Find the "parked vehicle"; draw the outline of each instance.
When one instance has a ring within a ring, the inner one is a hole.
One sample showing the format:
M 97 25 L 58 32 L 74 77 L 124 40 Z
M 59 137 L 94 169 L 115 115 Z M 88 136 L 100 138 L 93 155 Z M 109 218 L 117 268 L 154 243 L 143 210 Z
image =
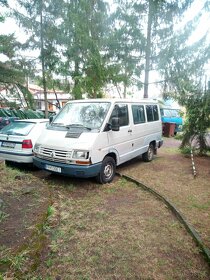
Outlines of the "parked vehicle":
M 7 125 L 14 121 L 20 119 L 17 117 L 0 117 L 0 130 Z
M 160 108 L 161 116 L 163 130 L 163 134 L 164 136 L 165 124 L 168 123 L 175 123 L 175 128 L 174 133 L 175 135 L 182 130 L 183 119 L 182 118 L 181 113 L 180 115 L 180 110 L 171 108 L 169 107 L 162 107 L 164 108 Z
M 162 128 L 158 102 L 148 100 L 136 101 L 109 99 L 97 99 L 95 100 L 77 100 L 68 102 L 56 116 L 52 122 L 48 125 L 36 142 L 34 149 L 34 164 L 38 167 L 53 172 L 73 176 L 86 178 L 89 177 L 96 177 L 98 182 L 103 183 L 111 182 L 115 174 L 115 167 L 135 157 L 141 155 L 145 161 L 151 161 L 158 148 L 162 145 Z
M 32 150 L 35 142 L 49 121 L 48 119 L 26 119 L 24 120 L 17 120 L 4 127 L 0 132 L 0 158 L 9 161 L 23 163 L 33 163 L 33 155 Z

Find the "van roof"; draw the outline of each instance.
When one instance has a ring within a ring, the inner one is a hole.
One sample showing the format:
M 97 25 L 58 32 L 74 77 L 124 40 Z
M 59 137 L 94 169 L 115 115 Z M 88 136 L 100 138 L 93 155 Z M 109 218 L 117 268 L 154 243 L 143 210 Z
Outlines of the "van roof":
M 89 99 L 73 100 L 67 102 L 70 103 L 75 103 L 79 102 L 84 103 L 89 102 L 93 103 L 97 102 L 104 102 L 119 103 L 117 102 L 126 103 L 144 103 L 146 104 L 151 103 L 158 104 L 158 101 L 153 99 L 126 99 L 114 98 L 108 99 L 110 98 L 99 98 L 97 99 Z

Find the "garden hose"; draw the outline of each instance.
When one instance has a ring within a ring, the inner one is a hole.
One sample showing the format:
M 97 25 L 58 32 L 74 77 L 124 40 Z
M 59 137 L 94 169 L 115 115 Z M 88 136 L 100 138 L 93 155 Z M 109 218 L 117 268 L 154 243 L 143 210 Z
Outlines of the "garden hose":
M 164 202 L 167 206 L 181 223 L 183 224 L 186 229 L 190 234 L 198 246 L 201 250 L 205 258 L 209 265 L 210 267 L 210 252 L 209 248 L 205 246 L 200 236 L 193 226 L 188 223 L 186 219 L 176 207 L 165 197 L 159 193 L 155 190 L 147 186 L 141 182 L 134 178 L 123 174 L 118 173 L 119 176 L 126 179 L 127 180 L 134 183 L 139 187 L 149 192 L 155 196 L 157 198 Z

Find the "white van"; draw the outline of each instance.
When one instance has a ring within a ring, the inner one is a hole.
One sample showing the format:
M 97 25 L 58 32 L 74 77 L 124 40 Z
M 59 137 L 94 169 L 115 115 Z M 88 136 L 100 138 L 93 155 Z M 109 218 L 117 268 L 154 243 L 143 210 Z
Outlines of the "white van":
M 53 172 L 82 178 L 96 177 L 98 182 L 103 183 L 111 182 L 115 174 L 116 166 L 142 154 L 143 161 L 151 161 L 158 148 L 162 145 L 162 127 L 159 107 L 156 101 L 146 100 L 137 101 L 118 99 L 91 99 L 89 100 L 76 100 L 68 102 L 42 133 L 38 139 L 34 147 L 34 164 L 38 167 Z

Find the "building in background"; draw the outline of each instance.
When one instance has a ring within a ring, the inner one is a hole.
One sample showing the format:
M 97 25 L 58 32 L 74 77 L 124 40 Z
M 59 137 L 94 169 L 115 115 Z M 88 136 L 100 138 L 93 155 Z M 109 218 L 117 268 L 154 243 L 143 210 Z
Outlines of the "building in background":
M 56 90 L 56 91 L 51 90 L 47 90 L 48 107 L 48 111 L 52 111 L 55 112 L 59 110 L 59 108 L 62 108 L 66 103 L 67 102 L 72 99 L 71 95 L 68 93 L 64 93 L 66 92 Z M 29 84 L 28 87 L 29 90 L 32 94 L 34 98 L 35 105 L 35 109 L 41 110 L 45 110 L 44 93 L 44 89 L 39 86 L 33 84 Z
M 0 87 L 0 108 L 3 107 L 10 107 L 27 108 L 27 103 L 23 94 L 20 89 L 16 86 L 13 86 L 8 88 L 4 87 Z M 51 111 L 56 112 L 66 104 L 66 102 L 72 99 L 71 95 L 68 93 L 63 92 L 58 90 L 55 91 L 51 90 L 47 90 L 48 107 L 48 111 Z M 28 84 L 28 89 L 31 93 L 34 99 L 35 110 L 40 110 L 44 111 L 45 109 L 44 94 L 43 88 L 34 84 Z

